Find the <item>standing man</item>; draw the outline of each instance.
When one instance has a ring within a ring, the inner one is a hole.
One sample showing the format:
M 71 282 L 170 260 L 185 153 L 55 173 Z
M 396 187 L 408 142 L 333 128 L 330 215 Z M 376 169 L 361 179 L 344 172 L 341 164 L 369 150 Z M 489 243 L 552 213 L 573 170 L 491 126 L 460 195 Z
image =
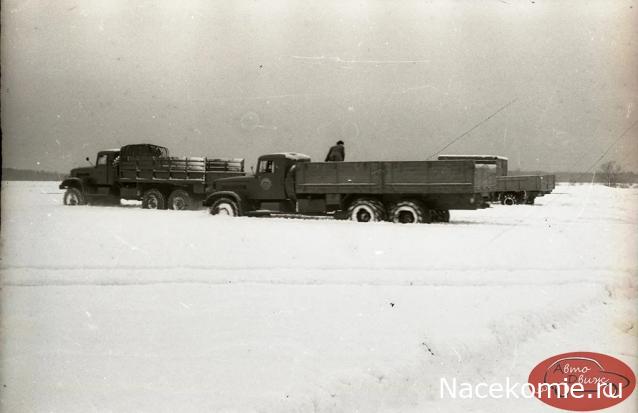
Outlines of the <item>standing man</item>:
M 344 142 L 340 139 L 336 144 L 336 145 L 331 147 L 327 155 L 325 160 L 326 162 L 331 161 L 336 162 L 345 161 L 345 153 Z

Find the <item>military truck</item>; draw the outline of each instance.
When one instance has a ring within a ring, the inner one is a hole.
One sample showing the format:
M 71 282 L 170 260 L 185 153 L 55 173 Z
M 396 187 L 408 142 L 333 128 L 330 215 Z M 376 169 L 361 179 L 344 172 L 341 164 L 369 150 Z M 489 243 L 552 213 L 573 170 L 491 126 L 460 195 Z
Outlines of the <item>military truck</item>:
M 98 152 L 95 165 L 72 169 L 69 177 L 63 180 L 58 188 L 66 190 L 63 199 L 65 205 L 101 204 L 120 204 L 120 199 L 131 200 L 141 200 L 143 209 L 164 209 L 168 208 L 178 210 L 192 209 L 201 206 L 201 202 L 212 189 L 212 183 L 217 179 L 224 177 L 245 175 L 243 159 L 209 159 L 202 157 L 170 157 L 167 148 L 151 144 L 136 144 L 124 146 L 118 149 L 105 150 Z
M 442 155 L 437 158 L 440 160 L 473 160 L 481 164 L 496 165 L 497 181 L 497 189 L 490 196 L 492 202 L 499 202 L 504 205 L 527 204 L 534 204 L 536 197 L 541 197 L 552 192 L 555 187 L 555 175 L 530 175 L 508 176 L 508 160 L 506 157 L 491 155 Z
M 360 162 L 311 162 L 310 157 L 297 153 L 288 152 L 263 155 L 259 158 L 254 175 L 218 179 L 214 184 L 214 190 L 203 203 L 213 215 L 270 215 L 285 214 L 308 215 L 331 215 L 335 218 L 365 222 L 386 220 L 399 223 L 446 222 L 450 220 L 450 209 L 475 209 L 488 207 L 487 199 L 496 187 L 495 165 L 478 164 L 472 160 L 386 162 L 382 161 Z

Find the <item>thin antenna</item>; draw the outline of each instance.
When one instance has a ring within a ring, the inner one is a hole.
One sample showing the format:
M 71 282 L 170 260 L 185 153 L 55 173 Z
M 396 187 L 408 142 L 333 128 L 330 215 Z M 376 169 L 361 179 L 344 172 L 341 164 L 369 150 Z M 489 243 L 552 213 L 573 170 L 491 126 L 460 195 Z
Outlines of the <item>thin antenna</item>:
M 486 118 L 481 121 L 465 132 L 455 138 L 443 147 L 436 152 L 429 156 L 428 159 L 430 159 L 435 156 L 439 154 L 453 144 L 462 138 L 467 135 L 480 126 L 499 113 L 519 99 L 515 98 L 503 106 Z
M 608 147 L 600 157 L 584 172 L 586 173 L 590 172 L 597 164 L 600 160 L 602 160 L 617 143 L 632 129 L 638 124 L 638 120 L 636 120 L 633 124 L 623 131 L 622 134 L 617 137 Z

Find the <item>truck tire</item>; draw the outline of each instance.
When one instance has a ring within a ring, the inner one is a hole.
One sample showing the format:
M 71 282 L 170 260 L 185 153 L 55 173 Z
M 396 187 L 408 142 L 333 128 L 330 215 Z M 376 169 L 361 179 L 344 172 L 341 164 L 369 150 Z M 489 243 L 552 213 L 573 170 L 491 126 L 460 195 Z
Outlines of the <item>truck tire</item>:
M 193 198 L 190 193 L 186 190 L 182 189 L 177 189 L 172 191 L 168 199 L 168 208 L 174 210 L 190 210 L 194 209 L 194 205 Z
M 516 198 L 515 194 L 509 193 L 505 194 L 504 193 L 502 200 L 501 199 L 501 204 L 510 206 L 513 205 L 517 204 Z
M 431 210 L 431 221 L 434 222 L 446 222 L 446 223 L 450 221 L 450 211 L 448 210 L 441 209 Z
M 209 210 L 209 214 L 213 215 L 240 216 L 239 207 L 237 202 L 229 198 L 222 197 L 213 202 Z
M 386 216 L 385 208 L 381 202 L 373 199 L 360 198 L 354 200 L 347 209 L 347 216 L 349 220 L 360 222 L 377 222 L 385 220 Z
M 87 201 L 82 191 L 77 188 L 67 188 L 65 192 L 63 197 L 63 201 L 64 205 L 71 206 L 82 205 L 86 205 Z
M 405 201 L 400 201 L 393 204 L 390 210 L 390 220 L 395 223 L 427 223 L 431 222 L 429 211 L 426 209 L 420 201 L 410 200 L 403 200 Z
M 160 190 L 155 188 L 147 189 L 143 194 L 142 199 L 142 208 L 147 209 L 167 209 L 167 204 L 166 199 L 164 195 Z

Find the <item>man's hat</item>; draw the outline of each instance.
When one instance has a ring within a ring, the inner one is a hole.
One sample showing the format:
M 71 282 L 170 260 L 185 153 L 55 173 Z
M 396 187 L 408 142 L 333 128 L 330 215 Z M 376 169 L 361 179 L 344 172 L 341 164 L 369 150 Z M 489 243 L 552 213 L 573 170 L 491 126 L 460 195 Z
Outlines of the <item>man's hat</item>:
M 344 142 L 341 140 L 340 139 L 337 143 L 337 145 L 344 145 Z

